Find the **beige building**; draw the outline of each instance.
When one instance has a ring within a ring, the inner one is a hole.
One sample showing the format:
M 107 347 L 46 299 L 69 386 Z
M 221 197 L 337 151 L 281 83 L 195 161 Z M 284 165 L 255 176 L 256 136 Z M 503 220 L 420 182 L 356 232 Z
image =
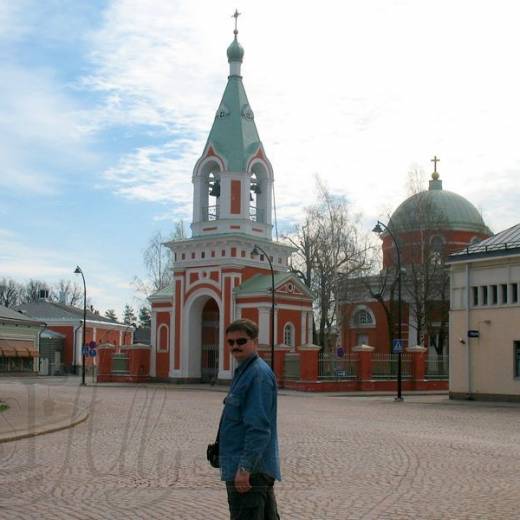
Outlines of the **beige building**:
M 492 237 L 450 256 L 448 262 L 451 268 L 450 321 L 449 325 L 450 335 L 450 398 L 458 398 L 492 400 L 520 400 L 520 223 Z

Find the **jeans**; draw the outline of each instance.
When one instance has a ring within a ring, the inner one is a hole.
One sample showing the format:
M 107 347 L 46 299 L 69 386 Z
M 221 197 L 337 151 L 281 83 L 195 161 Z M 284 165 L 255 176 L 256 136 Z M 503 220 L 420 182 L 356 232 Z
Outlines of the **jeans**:
M 274 491 L 274 478 L 264 474 L 257 473 L 250 475 L 250 482 L 252 489 L 245 493 L 239 493 L 236 489 L 233 482 L 226 482 L 228 501 L 230 512 L 230 520 L 280 520 L 277 510 L 277 506 Z

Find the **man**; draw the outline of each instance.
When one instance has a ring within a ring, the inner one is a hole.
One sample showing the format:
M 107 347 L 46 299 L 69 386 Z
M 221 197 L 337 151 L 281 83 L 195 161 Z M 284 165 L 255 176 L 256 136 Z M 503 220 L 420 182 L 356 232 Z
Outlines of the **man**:
M 233 322 L 226 328 L 226 341 L 230 348 L 232 354 L 238 363 L 229 392 L 225 400 L 220 429 L 219 453 L 221 477 L 226 483 L 231 520 L 279 520 L 273 486 L 275 479 L 280 480 L 279 456 L 277 434 L 277 389 L 275 376 L 268 365 L 257 354 L 258 326 L 250 320 L 241 319 Z

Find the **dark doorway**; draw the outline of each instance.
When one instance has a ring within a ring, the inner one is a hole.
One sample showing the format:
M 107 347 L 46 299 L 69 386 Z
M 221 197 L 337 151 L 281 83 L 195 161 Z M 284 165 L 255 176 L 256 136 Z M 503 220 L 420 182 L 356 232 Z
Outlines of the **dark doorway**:
M 218 362 L 219 340 L 219 310 L 215 300 L 209 299 L 202 310 L 201 359 L 201 379 L 203 383 L 208 383 L 215 384 L 218 377 Z

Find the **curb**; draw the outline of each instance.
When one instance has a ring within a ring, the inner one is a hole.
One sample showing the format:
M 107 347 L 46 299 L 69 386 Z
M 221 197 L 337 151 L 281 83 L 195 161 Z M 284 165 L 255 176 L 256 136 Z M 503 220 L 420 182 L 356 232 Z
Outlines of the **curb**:
M 81 408 L 79 412 L 73 420 L 69 421 L 63 421 L 45 426 L 38 427 L 33 431 L 28 431 L 12 434 L 0 434 L 0 444 L 33 437 L 59 431 L 73 427 L 87 420 L 89 416 L 89 411 L 85 408 Z

